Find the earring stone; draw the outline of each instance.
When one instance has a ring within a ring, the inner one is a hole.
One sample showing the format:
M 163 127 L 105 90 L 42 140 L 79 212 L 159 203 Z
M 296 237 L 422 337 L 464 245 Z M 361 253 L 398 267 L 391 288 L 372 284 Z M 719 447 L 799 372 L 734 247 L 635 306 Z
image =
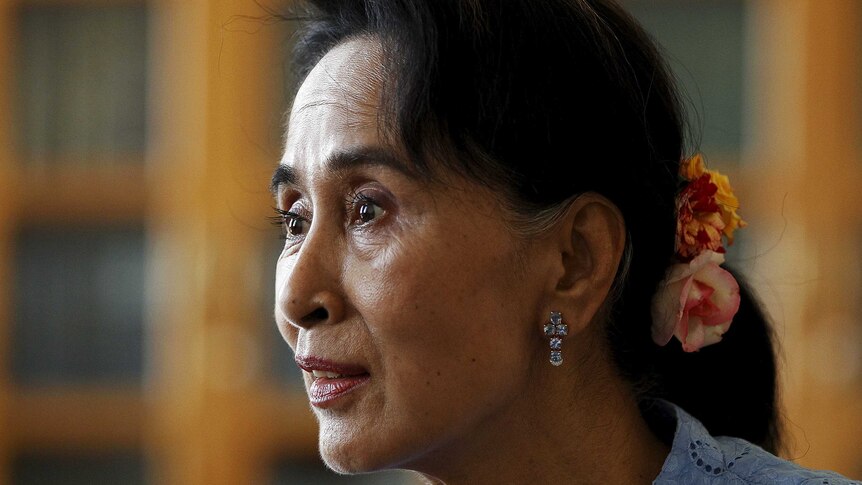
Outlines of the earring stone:
M 545 336 L 550 338 L 550 363 L 555 366 L 561 365 L 563 361 L 562 352 L 562 337 L 568 336 L 568 325 L 562 322 L 562 317 L 560 312 L 551 311 L 550 314 L 550 322 L 544 325 L 543 329 Z

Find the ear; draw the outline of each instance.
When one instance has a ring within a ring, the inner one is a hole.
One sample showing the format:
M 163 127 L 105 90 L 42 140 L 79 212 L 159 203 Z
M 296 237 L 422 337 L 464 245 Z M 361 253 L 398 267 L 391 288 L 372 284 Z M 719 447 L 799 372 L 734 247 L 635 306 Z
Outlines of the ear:
M 561 272 L 556 273 L 558 277 L 552 304 L 561 311 L 573 333 L 586 329 L 606 300 L 616 275 L 624 249 L 626 238 L 625 224 L 621 212 L 612 202 L 597 193 L 586 193 L 577 198 L 568 209 L 556 228 L 556 238 Z

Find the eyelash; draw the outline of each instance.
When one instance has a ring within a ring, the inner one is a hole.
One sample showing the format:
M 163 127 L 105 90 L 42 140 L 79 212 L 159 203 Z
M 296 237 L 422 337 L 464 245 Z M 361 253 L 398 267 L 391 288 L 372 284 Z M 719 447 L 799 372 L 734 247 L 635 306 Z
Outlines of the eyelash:
M 364 203 L 369 203 L 379 207 L 381 205 L 373 198 L 364 193 L 353 191 L 345 200 L 345 207 L 347 212 L 351 218 L 350 223 L 355 223 L 357 219 L 355 216 L 355 211 L 359 204 Z M 363 226 L 369 223 L 360 223 L 359 226 Z
M 272 208 L 278 215 L 268 217 L 271 223 L 276 226 L 279 227 L 280 231 L 279 239 L 283 240 L 294 239 L 295 237 L 288 234 L 288 225 L 291 219 L 295 219 L 302 220 L 306 222 L 311 222 L 299 214 L 292 211 L 286 211 L 276 207 Z
M 273 209 L 278 215 L 269 217 L 271 223 L 281 229 L 280 239 L 285 240 L 298 238 L 302 236 L 293 236 L 288 233 L 288 225 L 291 220 L 299 220 L 310 224 L 309 218 L 305 216 L 295 212 L 274 207 Z M 374 198 L 362 193 L 354 191 L 345 200 L 345 206 L 351 218 L 350 223 L 352 224 L 357 223 L 356 226 L 363 227 L 373 223 L 376 218 L 366 222 L 358 221 L 359 219 L 355 213 L 357 206 L 362 203 L 369 203 L 381 208 L 383 207 Z M 384 208 L 383 212 L 386 212 Z

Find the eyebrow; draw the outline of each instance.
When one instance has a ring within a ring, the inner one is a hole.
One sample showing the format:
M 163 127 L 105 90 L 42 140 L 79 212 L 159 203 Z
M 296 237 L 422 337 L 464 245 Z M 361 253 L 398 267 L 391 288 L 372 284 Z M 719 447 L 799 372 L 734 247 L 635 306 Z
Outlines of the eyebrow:
M 381 166 L 393 169 L 410 178 L 416 178 L 416 174 L 390 150 L 377 146 L 362 146 L 334 153 L 328 157 L 325 163 L 326 170 L 336 175 L 341 175 L 357 167 L 364 166 Z M 284 164 L 279 164 L 272 177 L 270 188 L 273 194 L 277 194 L 278 190 L 285 185 L 297 186 L 301 185 L 302 179 L 301 173 L 294 168 Z

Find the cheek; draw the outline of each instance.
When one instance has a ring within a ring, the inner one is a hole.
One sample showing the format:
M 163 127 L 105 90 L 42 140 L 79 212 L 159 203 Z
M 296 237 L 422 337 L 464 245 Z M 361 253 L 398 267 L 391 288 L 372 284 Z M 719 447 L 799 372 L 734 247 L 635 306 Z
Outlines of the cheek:
M 516 254 L 512 251 L 489 251 L 486 241 L 460 236 L 444 241 L 434 238 L 416 238 L 416 244 L 397 243 L 391 246 L 384 256 L 367 266 L 368 271 L 351 271 L 347 274 L 356 279 L 356 302 L 365 320 L 384 373 L 387 406 L 393 413 L 413 415 L 410 426 L 438 426 L 450 428 L 454 419 L 468 419 L 517 393 L 526 374 L 529 348 L 529 315 L 534 314 L 534 304 L 527 299 L 523 280 L 515 276 Z M 434 432 L 426 428 L 414 432 Z

